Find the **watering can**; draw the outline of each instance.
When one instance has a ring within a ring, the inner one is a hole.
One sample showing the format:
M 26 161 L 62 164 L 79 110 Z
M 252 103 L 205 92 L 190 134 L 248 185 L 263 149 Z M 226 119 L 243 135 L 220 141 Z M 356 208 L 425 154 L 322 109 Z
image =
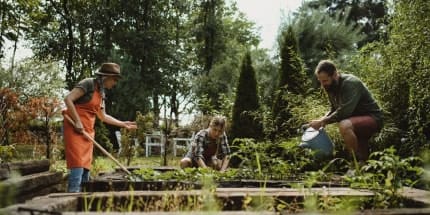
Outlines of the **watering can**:
M 315 152 L 315 156 L 318 158 L 323 158 L 332 156 L 333 154 L 334 145 L 323 127 L 317 130 L 313 128 L 306 125 L 305 124 L 302 128 L 304 132 L 301 139 L 301 144 L 300 142 L 299 147 L 308 148 Z

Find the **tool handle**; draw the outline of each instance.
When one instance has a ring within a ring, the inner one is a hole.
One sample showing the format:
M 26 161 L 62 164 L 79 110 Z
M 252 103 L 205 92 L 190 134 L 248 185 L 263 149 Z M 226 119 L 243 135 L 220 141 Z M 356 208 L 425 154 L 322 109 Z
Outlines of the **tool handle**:
M 129 175 L 132 175 L 132 173 L 125 167 L 114 157 L 99 144 L 85 131 L 83 131 L 83 135 L 87 138 L 92 141 L 95 146 L 100 150 L 102 151 L 102 153 L 109 157 L 112 160 L 124 171 Z M 75 122 L 66 114 L 64 114 L 64 116 L 75 128 Z

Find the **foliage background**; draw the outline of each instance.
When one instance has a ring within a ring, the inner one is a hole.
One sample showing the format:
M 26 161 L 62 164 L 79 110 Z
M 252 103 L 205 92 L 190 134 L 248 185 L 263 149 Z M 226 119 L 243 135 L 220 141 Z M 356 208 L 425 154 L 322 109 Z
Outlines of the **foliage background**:
M 154 115 L 153 124 L 154 129 L 160 128 L 160 121 L 173 122 L 172 128 L 180 127 L 183 116 L 190 114 L 204 118 L 214 114 L 222 114 L 228 117 L 230 126 L 238 123 L 233 110 L 234 102 L 244 95 L 239 83 L 242 61 L 249 51 L 256 81 L 256 95 L 252 98 L 259 101 L 258 118 L 263 126 L 265 145 L 275 144 L 291 138 L 298 138 L 301 133 L 297 129 L 302 124 L 325 113 L 328 108 L 326 100 L 312 74 L 317 62 L 325 57 L 335 61 L 342 72 L 352 73 L 363 79 L 385 111 L 385 127 L 372 142 L 372 151 L 380 151 L 393 145 L 401 157 L 417 155 L 429 148 L 430 124 L 429 59 L 429 23 L 430 2 L 423 0 L 375 1 L 317 0 L 306 1 L 295 14 L 281 19 L 283 23 L 279 28 L 277 50 L 266 50 L 259 47 L 260 38 L 257 27 L 230 1 L 199 0 L 158 1 L 132 0 L 125 4 L 118 0 L 102 1 L 52 1 L 30 0 L 25 1 L 1 1 L 0 55 L 1 123 L 0 137 L 1 145 L 26 144 L 47 144 L 61 133 L 61 101 L 66 93 L 82 78 L 92 76 L 102 62 L 113 61 L 121 64 L 124 77 L 113 90 L 108 92 L 107 111 L 115 117 L 125 120 L 134 120 L 138 113 Z M 7 63 L 4 54 L 6 40 L 15 46 L 21 41 L 27 41 L 35 56 L 16 63 L 13 58 Z M 109 144 L 113 142 L 115 128 L 97 125 L 97 141 Z M 330 125 L 327 130 L 336 144 L 336 156 L 344 157 L 342 142 L 334 125 Z M 286 113 L 281 118 L 279 113 Z

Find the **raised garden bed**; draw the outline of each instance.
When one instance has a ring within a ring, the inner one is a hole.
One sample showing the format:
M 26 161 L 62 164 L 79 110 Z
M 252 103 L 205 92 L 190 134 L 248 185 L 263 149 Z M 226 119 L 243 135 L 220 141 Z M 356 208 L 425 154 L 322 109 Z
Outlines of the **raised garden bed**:
M 288 208 L 284 208 L 278 211 L 284 214 L 289 213 L 296 213 L 303 212 L 303 208 L 304 200 L 309 197 L 350 199 L 357 199 L 361 200 L 373 197 L 373 192 L 365 190 L 358 190 L 347 188 L 307 188 L 303 189 L 291 188 L 217 188 L 213 191 L 207 190 L 153 191 L 128 191 L 106 192 L 82 193 L 57 193 L 39 197 L 25 203 L 12 206 L 0 212 L 8 214 L 28 214 L 28 210 L 51 212 L 63 212 L 60 214 L 70 214 L 88 212 L 93 212 L 93 214 L 107 214 L 100 211 L 122 212 L 129 211 L 150 212 L 165 211 L 163 212 L 186 211 L 219 210 L 224 214 L 230 214 L 234 211 L 240 214 L 243 210 L 260 210 L 264 211 L 271 207 L 275 207 L 280 204 L 287 203 Z M 356 212 L 360 214 L 430 214 L 430 210 L 429 205 L 422 202 L 418 202 L 411 198 L 408 205 L 401 209 L 373 210 Z M 420 190 L 407 188 L 405 192 L 414 193 Z M 350 210 L 347 214 L 353 214 Z M 338 211 L 338 214 L 345 214 Z M 428 196 L 428 192 L 424 192 Z
M 49 172 L 50 163 L 49 160 L 36 160 L 34 161 L 17 162 L 9 163 L 4 163 L 0 165 L 0 186 L 2 189 L 0 195 L 6 196 L 8 203 L 6 205 L 10 203 L 20 203 L 38 196 L 42 196 L 51 193 L 58 192 L 62 192 L 64 184 L 63 175 L 61 172 Z
M 84 184 L 84 193 L 53 193 L 35 198 L 25 203 L 14 205 L 0 211 L 0 214 L 28 214 L 29 211 L 46 213 L 59 212 L 63 214 L 110 214 L 101 211 L 111 211 L 113 215 L 122 212 L 150 212 L 154 214 L 175 213 L 174 211 L 199 211 L 214 210 L 221 214 L 240 214 L 250 210 L 259 210 L 264 211 L 256 214 L 263 214 L 270 209 L 272 214 L 274 210 L 283 214 L 304 212 L 305 202 L 311 198 L 315 198 L 321 204 L 330 201 L 353 201 L 360 202 L 361 209 L 365 209 L 359 214 L 409 214 L 430 214 L 430 192 L 411 188 L 404 188 L 401 193 L 404 204 L 402 209 L 374 210 L 365 211 L 372 206 L 372 198 L 376 197 L 373 191 L 362 189 L 352 189 L 339 179 L 328 182 L 313 183 L 311 188 L 306 182 L 294 180 L 222 180 L 208 184 L 199 181 L 173 180 L 146 180 L 138 181 L 132 177 L 128 177 L 122 172 L 118 171 L 110 173 L 105 173 Z M 176 171 L 178 168 L 153 168 L 159 172 Z M 344 213 L 353 214 L 350 210 Z

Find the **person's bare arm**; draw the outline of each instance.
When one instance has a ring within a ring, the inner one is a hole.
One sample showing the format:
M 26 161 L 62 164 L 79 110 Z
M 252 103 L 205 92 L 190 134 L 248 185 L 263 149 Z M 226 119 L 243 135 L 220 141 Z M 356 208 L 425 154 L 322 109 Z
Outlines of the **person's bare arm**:
M 319 118 L 321 119 L 312 120 L 309 122 L 309 126 L 315 129 L 316 130 L 317 130 L 322 127 L 326 127 L 325 126 L 327 123 L 328 118 L 324 116 L 325 117 Z
M 106 113 L 103 108 L 97 114 L 98 118 L 102 121 L 108 124 L 124 128 L 129 129 L 136 129 L 137 127 L 137 126 L 136 122 L 126 121 L 122 121 L 115 118 L 110 115 L 106 114 Z
M 70 116 L 74 122 L 75 124 L 75 128 L 74 126 L 75 131 L 79 133 L 83 133 L 84 130 L 83 125 L 79 116 L 77 112 L 75 107 L 74 102 L 85 94 L 84 90 L 80 88 L 73 88 L 71 92 L 65 97 L 64 101 L 66 106 L 69 111 Z
M 197 158 L 197 161 L 196 161 L 199 167 L 203 168 L 207 168 L 207 167 L 205 163 L 202 158 L 198 157 L 200 158 Z
M 226 170 L 228 167 L 230 158 L 228 157 L 230 156 L 225 156 L 222 161 L 222 166 L 221 164 L 220 172 L 222 172 L 226 171 Z

